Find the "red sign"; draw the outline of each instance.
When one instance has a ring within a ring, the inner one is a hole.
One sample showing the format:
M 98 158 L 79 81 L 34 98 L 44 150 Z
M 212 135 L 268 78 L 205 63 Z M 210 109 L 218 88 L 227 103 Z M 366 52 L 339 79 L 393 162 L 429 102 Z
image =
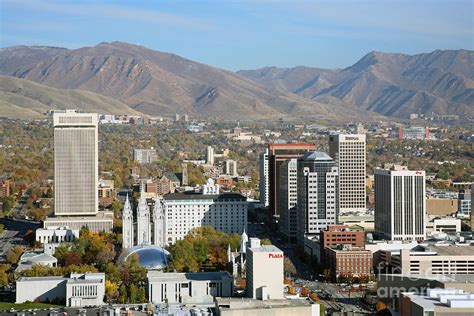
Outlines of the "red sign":
M 415 174 L 422 174 L 422 172 L 420 171 L 416 171 Z
M 269 253 L 268 257 L 271 258 L 283 258 L 283 254 L 279 253 L 273 254 L 274 253 Z

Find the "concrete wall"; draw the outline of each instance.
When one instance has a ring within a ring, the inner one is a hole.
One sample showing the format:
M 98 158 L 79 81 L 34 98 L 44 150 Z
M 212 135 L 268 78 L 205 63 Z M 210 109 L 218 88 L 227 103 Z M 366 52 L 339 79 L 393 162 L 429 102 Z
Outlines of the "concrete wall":
M 37 298 L 42 302 L 46 302 L 50 300 L 56 300 L 65 301 L 66 295 L 66 286 L 67 278 L 50 278 L 42 280 L 35 280 L 19 279 L 16 284 L 17 285 L 16 296 L 16 303 L 22 303 L 28 301 L 34 302 Z

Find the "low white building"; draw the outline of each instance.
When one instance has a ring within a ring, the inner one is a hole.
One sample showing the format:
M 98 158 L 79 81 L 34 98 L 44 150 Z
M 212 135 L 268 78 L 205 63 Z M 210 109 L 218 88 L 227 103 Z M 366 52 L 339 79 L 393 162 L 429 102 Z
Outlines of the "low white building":
M 461 220 L 456 218 L 445 218 L 441 219 L 434 219 L 433 222 L 433 231 L 435 232 L 450 233 L 454 233 L 461 232 Z
M 64 303 L 69 307 L 96 306 L 103 305 L 103 300 L 105 293 L 105 273 L 90 273 L 80 274 L 72 273 L 69 278 L 58 276 L 32 277 L 22 277 L 17 280 L 16 285 L 16 303 L 23 303 L 28 301 L 32 302 L 38 300 L 41 302 L 55 302 Z
M 25 252 L 21 257 L 18 263 L 18 265 L 15 271 L 18 272 L 32 268 L 33 265 L 41 265 L 51 267 L 56 267 L 57 265 L 57 258 L 49 254 L 41 253 L 29 252 Z
M 259 238 L 250 238 L 249 244 L 246 250 L 246 296 L 256 299 L 284 299 L 283 289 L 284 285 L 283 279 L 284 277 L 284 271 L 283 266 L 284 256 L 283 251 L 273 245 L 261 245 Z
M 233 277 L 227 272 L 207 272 L 185 273 L 166 273 L 159 271 L 148 271 L 148 287 L 149 301 L 155 304 L 168 303 L 199 304 L 208 303 L 212 303 L 215 297 L 231 297 L 233 292 Z
M 79 229 L 71 229 L 67 227 L 56 227 L 53 226 L 45 228 L 38 228 L 36 231 L 36 236 L 35 240 L 42 244 L 53 243 L 72 242 L 74 239 L 79 238 Z

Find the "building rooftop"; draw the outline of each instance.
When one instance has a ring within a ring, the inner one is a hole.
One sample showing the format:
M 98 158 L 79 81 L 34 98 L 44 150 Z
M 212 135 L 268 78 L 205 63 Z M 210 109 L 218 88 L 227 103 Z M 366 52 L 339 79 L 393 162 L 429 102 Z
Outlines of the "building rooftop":
M 310 151 L 312 152 L 308 152 L 300 159 L 304 160 L 308 160 L 327 161 L 333 161 L 333 160 L 327 153 L 318 151 Z
M 312 305 L 312 302 L 306 299 L 305 300 L 299 299 L 280 299 L 258 300 L 247 298 L 226 298 L 216 297 L 216 305 L 221 309 L 269 309 L 274 308 L 297 307 L 301 307 L 308 306 Z
M 461 256 L 463 255 L 470 256 L 474 255 L 474 246 L 468 245 L 451 245 L 447 244 L 445 245 L 428 245 L 426 248 L 430 249 L 431 251 L 435 252 L 439 255 L 444 256 Z
M 241 194 L 235 193 L 208 194 L 203 194 L 191 192 L 186 192 L 184 193 L 173 193 L 164 195 L 163 199 L 171 201 L 174 200 L 209 200 L 218 201 L 233 200 L 246 201 L 247 199 L 243 196 Z
M 94 215 L 74 216 L 55 216 L 47 217 L 45 221 L 51 222 L 66 221 L 70 222 L 75 221 L 88 221 L 86 222 L 92 221 L 105 220 L 110 221 L 108 220 L 113 220 L 114 216 L 112 211 L 99 211 L 98 213 Z
M 218 281 L 224 278 L 233 278 L 228 272 L 204 272 L 182 273 L 167 272 L 157 271 L 149 271 L 147 275 L 149 279 L 150 278 L 157 278 L 160 280 L 168 280 L 197 281 L 213 280 Z
M 249 248 L 254 252 L 284 252 L 281 250 L 277 247 L 273 245 L 262 245 L 259 247 Z

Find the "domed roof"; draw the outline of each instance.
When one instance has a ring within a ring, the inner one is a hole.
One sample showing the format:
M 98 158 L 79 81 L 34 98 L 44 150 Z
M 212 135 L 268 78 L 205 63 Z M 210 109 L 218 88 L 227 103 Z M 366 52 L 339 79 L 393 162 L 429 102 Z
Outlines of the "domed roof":
M 144 267 L 149 270 L 160 270 L 165 268 L 168 264 L 169 252 L 162 248 L 158 246 L 150 245 L 140 245 L 125 250 L 121 256 L 119 261 L 124 264 L 131 254 L 137 254 L 140 264 Z

